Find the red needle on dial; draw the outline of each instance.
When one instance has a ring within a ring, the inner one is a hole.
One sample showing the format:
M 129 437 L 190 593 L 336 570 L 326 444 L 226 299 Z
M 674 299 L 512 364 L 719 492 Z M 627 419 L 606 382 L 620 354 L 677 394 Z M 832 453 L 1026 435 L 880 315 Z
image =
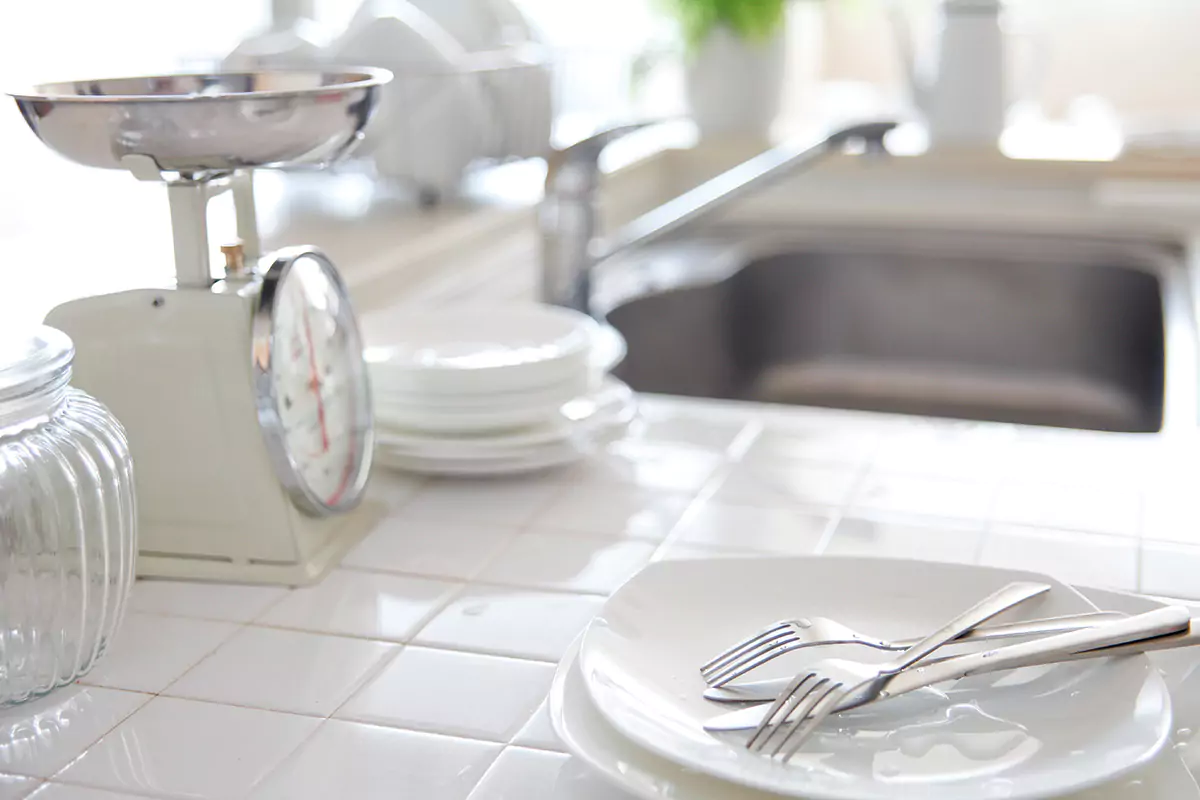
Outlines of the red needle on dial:
M 321 385 L 315 354 L 307 307 L 303 307 L 303 317 L 306 340 L 309 354 L 310 376 L 308 387 L 316 396 L 318 420 L 320 428 L 322 447 L 321 453 L 329 452 L 329 440 L 327 430 L 324 405 L 320 389 Z

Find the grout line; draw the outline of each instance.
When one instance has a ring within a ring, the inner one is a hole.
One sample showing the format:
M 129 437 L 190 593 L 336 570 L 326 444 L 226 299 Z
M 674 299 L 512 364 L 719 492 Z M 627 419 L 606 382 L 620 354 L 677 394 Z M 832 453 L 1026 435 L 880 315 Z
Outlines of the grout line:
M 133 694 L 142 695 L 145 699 L 124 716 L 113 724 L 105 729 L 88 743 L 77 755 L 53 773 L 51 777 L 62 774 L 66 769 L 78 760 L 100 741 L 142 709 L 158 695 L 154 693 L 134 691 L 112 687 L 79 684 L 85 688 L 98 688 L 110 691 L 119 691 Z M 43 778 L 44 781 L 50 778 Z
M 670 549 L 682 536 L 686 526 L 693 518 L 712 498 L 727 478 L 733 464 L 726 464 L 723 469 L 715 470 L 713 474 L 687 504 L 651 556 L 651 562 L 656 561 Z
M 16 775 L 13 773 L 3 773 L 7 775 L 12 775 L 15 777 L 31 777 L 34 782 L 28 789 L 28 790 L 19 795 L 15 800 L 23 800 L 42 787 L 47 784 L 48 780 L 40 778 L 32 778 L 32 776 L 26 776 Z
M 504 754 L 512 747 L 511 743 L 506 743 L 491 762 L 475 784 L 470 789 L 466 795 L 464 800 L 471 800 L 476 797 L 480 787 L 483 786 L 497 766 Z
M 340 702 L 328 716 L 329 719 L 335 718 L 340 711 L 366 688 L 372 684 L 387 668 L 391 666 L 410 645 L 397 645 L 392 652 L 386 654 L 374 665 L 364 673 L 344 699 Z
M 733 462 L 740 463 L 752 447 L 761 437 L 766 428 L 765 423 L 759 418 L 752 418 L 735 436 L 725 450 L 726 457 Z
M 463 733 L 424 725 L 419 722 L 373 719 L 351 716 L 332 716 L 328 720 L 381 727 L 424 734 L 437 735 L 457 739 L 462 739 L 501 746 L 501 750 L 508 748 L 509 740 L 502 738 L 490 738 L 486 735 L 478 733 Z M 519 729 L 513 736 L 520 734 Z M 527 718 L 522 725 L 528 722 Z
M 483 566 L 477 568 L 468 576 L 443 574 L 378 567 L 362 566 L 358 565 L 337 567 L 338 571 L 420 580 L 458 585 L 468 584 L 474 581 L 491 562 L 495 555 L 482 562 Z M 503 537 L 504 541 L 497 547 L 497 552 L 505 550 L 513 539 L 521 535 L 522 531 L 514 529 Z
M 479 797 L 478 792 L 480 787 L 484 785 L 505 754 L 510 751 L 528 750 L 534 752 L 562 756 L 564 760 L 571 757 L 568 753 L 535 746 L 520 745 L 509 741 L 496 756 L 475 785 L 470 790 L 466 796 L 465 800 Z
M 834 536 L 837 529 L 845 518 L 845 513 L 841 508 L 833 512 L 812 552 L 812 555 L 824 555 L 828 547 Z
M 412 641 L 409 646 L 427 649 L 434 649 L 466 654 L 489 656 L 549 665 L 553 666 L 557 664 L 559 659 L 553 659 L 544 657 L 521 654 L 516 654 L 511 651 L 504 651 L 482 647 L 449 644 L 442 642 L 432 642 Z
M 267 615 L 276 608 L 293 595 L 297 588 L 291 586 L 287 586 L 279 598 L 273 602 L 269 603 L 248 621 L 247 624 Z M 328 577 L 333 568 L 331 568 L 324 577 Z
M 548 746 L 510 741 L 505 749 L 529 750 L 542 753 L 558 755 L 566 757 L 570 757 L 571 753 L 565 749 L 554 749 Z M 520 736 L 520 731 L 516 735 Z M 549 692 L 546 696 L 549 697 Z

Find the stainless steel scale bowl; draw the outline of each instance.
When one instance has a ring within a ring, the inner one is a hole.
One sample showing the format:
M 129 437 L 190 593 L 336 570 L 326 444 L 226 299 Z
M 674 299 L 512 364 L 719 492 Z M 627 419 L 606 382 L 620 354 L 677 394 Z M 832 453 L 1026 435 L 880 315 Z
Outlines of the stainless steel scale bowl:
M 128 156 L 151 158 L 160 171 L 192 175 L 258 167 L 329 163 L 341 157 L 357 142 L 378 101 L 378 89 L 391 78 L 386 70 L 364 68 L 345 71 L 278 71 L 243 73 L 166 75 L 42 84 L 27 92 L 11 93 L 29 126 L 47 146 L 71 160 L 92 167 L 129 168 Z

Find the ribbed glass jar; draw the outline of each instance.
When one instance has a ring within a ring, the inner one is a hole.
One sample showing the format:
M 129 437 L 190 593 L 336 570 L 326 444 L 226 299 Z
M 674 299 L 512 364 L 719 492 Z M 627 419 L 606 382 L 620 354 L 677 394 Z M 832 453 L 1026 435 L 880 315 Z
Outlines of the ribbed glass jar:
M 0 708 L 39 697 L 86 674 L 102 654 L 121 621 L 132 581 L 136 550 L 136 514 L 132 466 L 127 439 L 120 424 L 99 401 L 69 385 L 74 349 L 69 337 L 53 328 L 41 327 L 29 336 L 0 342 Z

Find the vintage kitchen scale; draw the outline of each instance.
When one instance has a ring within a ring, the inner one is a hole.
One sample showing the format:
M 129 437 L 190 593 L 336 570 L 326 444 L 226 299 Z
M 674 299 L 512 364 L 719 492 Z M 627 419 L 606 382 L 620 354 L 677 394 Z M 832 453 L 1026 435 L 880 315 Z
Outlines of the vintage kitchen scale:
M 73 383 L 105 402 L 127 428 L 135 465 L 139 510 L 139 575 L 306 584 L 323 574 L 368 527 L 377 513 L 361 504 L 373 450 L 372 410 L 359 330 L 342 280 L 328 258 L 313 247 L 291 247 L 260 257 L 250 172 L 253 168 L 328 164 L 347 152 L 359 139 L 390 74 L 382 70 L 356 69 L 343 71 L 272 71 L 232 74 L 178 75 L 51 84 L 13 96 L 33 132 L 54 151 L 84 165 L 128 170 L 141 180 L 165 181 L 170 205 L 176 276 L 175 287 L 138 289 L 68 302 L 51 311 L 45 322 L 70 334 L 77 350 Z M 241 245 L 226 247 L 225 277 L 212 278 L 207 223 L 208 200 L 226 190 L 232 191 Z

